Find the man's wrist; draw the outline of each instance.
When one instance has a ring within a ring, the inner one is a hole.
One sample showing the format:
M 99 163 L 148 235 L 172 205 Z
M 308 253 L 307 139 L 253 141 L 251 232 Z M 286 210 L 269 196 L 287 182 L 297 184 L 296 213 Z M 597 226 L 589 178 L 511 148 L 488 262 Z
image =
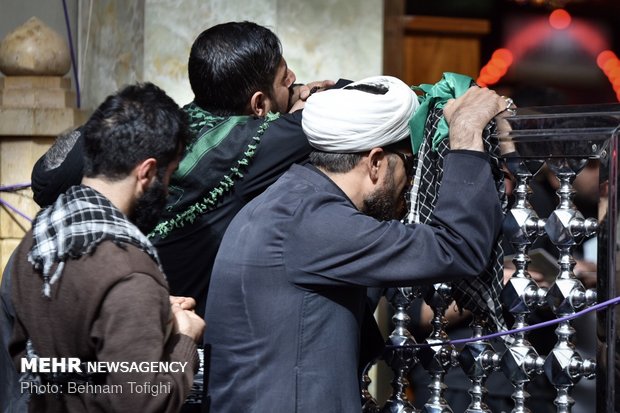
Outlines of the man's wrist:
M 458 154 L 462 154 L 471 156 L 486 160 L 490 159 L 489 155 L 484 151 L 478 151 L 466 149 L 452 149 L 451 148 L 450 153 Z
M 450 142 L 450 148 L 456 150 L 465 149 L 470 150 L 483 151 L 484 149 L 482 141 L 482 128 L 474 127 L 469 120 L 465 119 L 461 116 L 451 122 L 449 126 Z

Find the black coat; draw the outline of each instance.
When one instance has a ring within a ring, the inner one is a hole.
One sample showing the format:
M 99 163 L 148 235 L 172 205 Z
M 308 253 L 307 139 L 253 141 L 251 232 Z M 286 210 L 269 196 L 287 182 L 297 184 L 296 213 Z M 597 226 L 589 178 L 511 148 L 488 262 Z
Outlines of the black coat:
M 230 191 L 221 197 L 216 207 L 198 216 L 195 221 L 179 229 L 175 229 L 165 238 L 155 236 L 152 240 L 158 251 L 170 288 L 171 295 L 195 297 L 197 304 L 196 312 L 203 316 L 213 264 L 222 238 L 229 224 L 238 211 L 248 202 L 262 192 L 289 168 L 295 162 L 305 162 L 311 150 L 307 140 L 301 128 L 301 111 L 290 114 L 285 114 L 270 124 L 262 136 L 255 154 L 246 170 L 243 170 L 243 178 L 236 181 Z M 233 132 L 241 136 L 252 136 L 263 120 L 258 118 L 236 127 Z M 184 180 L 181 184 L 186 187 L 192 184 Z M 207 170 L 209 165 L 203 165 Z
M 476 276 L 486 265 L 501 225 L 502 215 L 487 156 L 460 151 L 448 155 L 434 219 L 430 225 L 404 225 L 397 221 L 380 222 L 358 211 L 342 191 L 328 178 L 314 167 L 295 165 L 264 193 L 256 198 L 240 211 L 228 227 L 214 265 L 205 316 L 208 324 L 204 341 L 212 346 L 209 388 L 213 412 L 359 412 L 361 407 L 358 369 L 361 324 L 364 318 L 367 287 L 403 286 L 424 282 L 445 281 L 459 277 Z

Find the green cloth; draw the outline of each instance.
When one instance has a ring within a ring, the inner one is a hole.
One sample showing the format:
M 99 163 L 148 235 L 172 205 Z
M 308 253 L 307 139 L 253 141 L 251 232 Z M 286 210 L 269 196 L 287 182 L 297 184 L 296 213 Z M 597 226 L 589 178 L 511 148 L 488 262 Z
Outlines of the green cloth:
M 409 125 L 412 147 L 414 155 L 418 152 L 420 146 L 424 139 L 425 124 L 430 110 L 435 107 L 439 108 L 443 108 L 447 101 L 460 96 L 468 90 L 475 83 L 471 77 L 455 73 L 445 72 L 440 81 L 434 84 L 422 84 L 418 86 L 412 86 L 412 90 L 423 93 L 418 98 L 420 106 L 416 111 L 409 121 Z M 444 117 L 438 124 L 432 140 L 432 149 L 436 151 L 440 142 L 449 135 L 448 125 Z
M 192 138 L 180 163 L 172 178 L 173 180 L 181 180 L 194 169 L 203 157 L 210 151 L 221 143 L 235 126 L 247 122 L 249 116 L 240 116 L 222 117 L 213 115 L 203 110 L 192 102 L 183 108 L 187 114 L 190 122 L 190 130 L 192 134 Z M 204 129 L 205 133 L 201 133 Z
M 187 149 L 177 171 L 173 174 L 169 187 L 168 203 L 159 224 L 149 236 L 166 237 L 172 231 L 195 221 L 197 217 L 216 207 L 223 195 L 231 190 L 235 182 L 243 177 L 243 172 L 251 161 L 263 134 L 271 122 L 278 118 L 279 114 L 270 113 L 264 118 L 256 118 L 249 116 L 233 116 L 225 117 L 217 116 L 205 111 L 193 102 L 183 108 L 189 116 L 191 132 L 194 137 Z M 424 84 L 411 87 L 415 91 L 424 93 L 418 97 L 421 104 L 409 122 L 413 150 L 416 154 L 423 139 L 424 127 L 429 111 L 434 107 L 443 107 L 448 99 L 458 97 L 470 87 L 473 81 L 470 77 L 453 73 L 445 73 L 440 81 L 433 85 Z M 442 119 L 433 138 L 433 150 L 448 134 L 448 124 Z
M 173 231 L 195 221 L 197 217 L 215 208 L 223 196 L 232 189 L 236 181 L 243 178 L 243 173 L 251 162 L 264 132 L 275 119 L 279 118 L 279 113 L 269 113 L 263 119 L 250 116 L 216 116 L 202 109 L 193 102 L 183 108 L 189 118 L 190 128 L 193 138 L 189 144 L 177 169 L 170 180 L 167 204 L 159 223 L 149 236 L 164 238 Z

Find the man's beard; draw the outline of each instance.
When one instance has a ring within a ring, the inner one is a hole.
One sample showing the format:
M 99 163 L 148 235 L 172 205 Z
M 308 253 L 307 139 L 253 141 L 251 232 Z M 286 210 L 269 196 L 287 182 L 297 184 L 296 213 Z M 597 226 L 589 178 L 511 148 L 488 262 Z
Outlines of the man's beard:
M 378 189 L 365 199 L 363 201 L 362 212 L 380 221 L 384 221 L 396 219 L 400 219 L 405 215 L 406 209 L 403 202 L 394 202 L 394 195 L 396 192 L 396 187 L 392 173 L 393 171 L 390 170 L 385 180 L 383 188 Z
M 166 204 L 166 189 L 162 182 L 158 177 L 153 182 L 136 202 L 135 206 L 129 219 L 145 234 L 150 233 L 155 227 Z

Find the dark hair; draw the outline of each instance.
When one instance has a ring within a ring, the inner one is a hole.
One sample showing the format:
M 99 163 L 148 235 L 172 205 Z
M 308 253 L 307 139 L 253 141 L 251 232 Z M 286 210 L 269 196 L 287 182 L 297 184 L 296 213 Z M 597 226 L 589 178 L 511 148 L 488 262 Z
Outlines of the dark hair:
M 309 158 L 310 162 L 315 166 L 323 169 L 329 172 L 336 173 L 346 173 L 353 169 L 363 157 L 363 153 L 335 153 L 319 151 L 314 151 L 310 153 Z
M 104 176 L 115 181 L 126 177 L 137 164 L 151 157 L 156 159 L 158 167 L 158 175 L 162 176 L 164 171 L 173 160 L 177 158 L 185 147 L 190 135 L 186 115 L 164 91 L 150 82 L 128 86 L 110 96 L 101 104 L 83 127 L 84 141 L 84 177 Z
M 359 162 L 367 151 L 360 153 L 335 153 L 319 151 L 316 150 L 310 153 L 309 158 L 310 162 L 315 166 L 323 169 L 329 172 L 336 173 L 346 173 L 353 169 Z M 389 151 L 411 151 L 411 145 L 408 137 L 407 138 L 383 147 Z
M 230 22 L 214 26 L 202 32 L 197 38 L 191 48 L 188 65 L 189 80 L 195 96 L 195 103 L 204 109 L 216 115 L 227 116 L 245 114 L 251 97 L 257 91 L 261 91 L 271 96 L 273 92 L 273 85 L 282 56 L 282 46 L 276 35 L 268 29 L 254 23 L 246 22 Z

